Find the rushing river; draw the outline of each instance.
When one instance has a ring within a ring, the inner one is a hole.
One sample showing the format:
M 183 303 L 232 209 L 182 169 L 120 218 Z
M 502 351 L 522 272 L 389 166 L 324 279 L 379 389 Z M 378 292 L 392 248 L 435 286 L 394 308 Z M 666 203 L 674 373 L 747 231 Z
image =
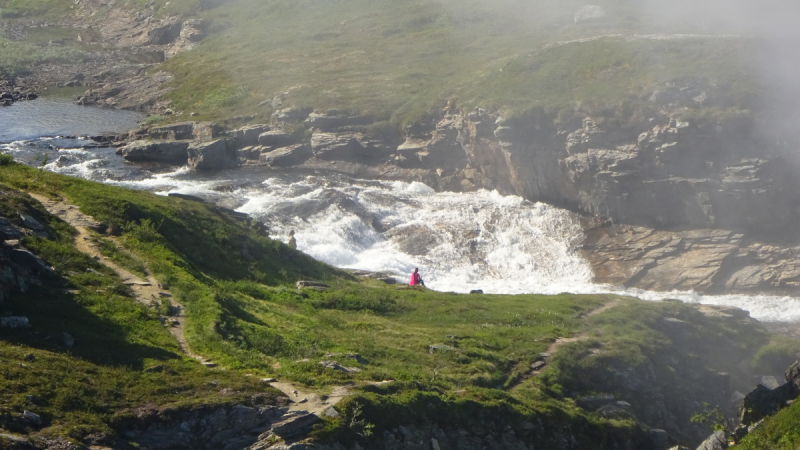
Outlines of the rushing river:
M 0 143 L 0 150 L 30 165 L 48 155 L 46 170 L 165 195 L 172 192 L 194 195 L 252 215 L 269 225 L 272 237 L 287 240 L 289 230 L 295 230 L 299 249 L 316 258 L 338 267 L 391 272 L 404 282 L 413 268 L 419 267 L 427 286 L 436 290 L 464 292 L 479 288 L 488 293 L 622 293 L 650 300 L 676 298 L 683 301 L 736 306 L 750 311 L 753 316 L 764 321 L 800 321 L 800 301 L 790 297 L 730 295 L 704 296 L 690 292 L 660 293 L 593 284 L 590 266 L 575 249 L 583 234 L 573 213 L 552 206 L 487 191 L 466 194 L 437 193 L 423 184 L 358 180 L 327 173 L 308 174 L 260 169 L 240 169 L 200 175 L 184 167 L 128 164 L 111 149 L 80 148 L 91 142 L 81 139 L 43 138 L 38 136 L 61 134 L 94 134 L 104 131 L 125 131 L 135 126 L 137 114 L 72 106 L 54 100 L 36 101 L 0 109 Z

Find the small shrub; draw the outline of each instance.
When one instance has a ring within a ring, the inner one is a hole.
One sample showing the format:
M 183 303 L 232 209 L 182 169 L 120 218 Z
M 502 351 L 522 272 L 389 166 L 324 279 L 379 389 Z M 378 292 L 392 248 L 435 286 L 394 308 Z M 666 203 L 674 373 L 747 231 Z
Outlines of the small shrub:
M 142 242 L 157 242 L 164 239 L 158 231 L 158 227 L 154 226 L 153 222 L 149 219 L 145 219 L 139 223 L 133 222 L 126 224 L 124 228 L 125 232 L 129 234 L 129 236 L 134 238 Z
M 0 166 L 7 166 L 11 165 L 15 163 L 14 160 L 13 156 L 12 156 L 8 154 L 0 154 Z

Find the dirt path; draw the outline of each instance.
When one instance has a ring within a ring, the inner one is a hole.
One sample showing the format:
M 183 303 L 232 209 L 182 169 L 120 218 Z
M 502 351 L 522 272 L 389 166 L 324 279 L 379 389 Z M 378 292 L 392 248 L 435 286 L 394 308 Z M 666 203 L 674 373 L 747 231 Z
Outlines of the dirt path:
M 102 264 L 116 272 L 126 285 L 130 286 L 137 301 L 147 306 L 163 298 L 168 298 L 173 306 L 170 316 L 161 318 L 164 325 L 175 338 L 184 353 L 196 359 L 208 367 L 214 367 L 213 363 L 205 358 L 192 352 L 184 335 L 185 318 L 183 306 L 169 293 L 168 287 L 162 285 L 148 272 L 145 280 L 103 256 L 97 247 L 89 230 L 101 225 L 91 217 L 81 212 L 78 207 L 70 204 L 63 200 L 54 201 L 38 194 L 28 193 L 37 200 L 52 214 L 56 215 L 74 227 L 77 231 L 74 240 L 76 248 L 80 251 L 92 257 Z M 114 237 L 103 236 L 110 241 L 121 251 L 125 251 Z
M 320 395 L 316 393 L 306 393 L 299 391 L 294 383 L 282 382 L 273 382 L 269 385 L 285 393 L 293 402 L 289 407 L 290 411 L 306 411 L 319 416 L 323 415 L 325 410 L 335 405 L 344 398 L 352 394 L 349 386 L 333 386 L 330 394 L 324 395 Z
M 521 384 L 525 381 L 533 377 L 538 375 L 546 369 L 552 359 L 560 350 L 566 344 L 583 341 L 588 339 L 588 334 L 584 332 L 568 338 L 559 337 L 552 343 L 548 347 L 546 351 L 540 354 L 540 358 L 531 365 L 532 371 L 521 379 L 517 385 Z M 622 299 L 617 298 L 590 312 L 583 318 L 588 318 L 602 313 L 620 305 L 622 303 Z

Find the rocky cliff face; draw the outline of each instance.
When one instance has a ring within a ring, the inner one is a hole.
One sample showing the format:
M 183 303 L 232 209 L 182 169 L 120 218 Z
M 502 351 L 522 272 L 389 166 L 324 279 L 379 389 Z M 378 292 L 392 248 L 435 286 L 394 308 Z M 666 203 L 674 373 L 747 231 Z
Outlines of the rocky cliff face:
M 579 128 L 571 132 L 554 126 L 548 117 L 535 117 L 525 123 L 507 124 L 502 118 L 495 121 L 494 136 L 488 134 L 492 127 L 466 120 L 462 135 L 469 162 L 497 188 L 534 200 L 548 201 L 570 206 L 584 213 L 606 217 L 618 223 L 628 223 L 657 228 L 702 227 L 721 228 L 762 233 L 788 233 L 797 219 L 799 194 L 794 161 L 789 160 L 755 131 L 755 123 L 750 119 L 739 118 L 711 123 L 693 123 L 662 116 L 631 127 L 603 127 L 591 118 L 585 118 Z
M 691 290 L 708 293 L 751 293 L 762 292 L 787 293 L 796 292 L 800 286 L 800 268 L 797 264 L 797 256 L 800 252 L 800 248 L 793 246 L 777 245 L 746 239 L 744 235 L 729 230 L 708 228 L 675 232 L 654 230 L 649 228 L 607 223 L 588 230 L 581 251 L 593 266 L 596 282 L 660 291 Z

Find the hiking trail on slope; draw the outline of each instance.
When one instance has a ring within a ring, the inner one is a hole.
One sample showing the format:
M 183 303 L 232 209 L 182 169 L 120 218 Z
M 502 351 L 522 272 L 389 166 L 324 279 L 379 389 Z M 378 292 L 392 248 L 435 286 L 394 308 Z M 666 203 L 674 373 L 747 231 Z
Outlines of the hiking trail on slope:
M 173 305 L 171 317 L 161 317 L 162 322 L 177 341 L 182 352 L 199 361 L 207 367 L 214 367 L 213 363 L 205 358 L 192 352 L 184 335 L 185 318 L 183 306 L 168 292 L 168 287 L 161 285 L 146 268 L 146 280 L 141 278 L 102 255 L 96 245 L 91 242 L 95 239 L 88 230 L 101 225 L 91 217 L 81 212 L 77 206 L 69 204 L 63 198 L 57 201 L 51 200 L 44 196 L 33 193 L 28 194 L 41 203 L 48 212 L 57 216 L 75 228 L 77 232 L 74 236 L 74 241 L 76 248 L 117 273 L 124 283 L 131 288 L 137 301 L 142 304 L 148 306 L 162 298 L 168 298 Z M 113 236 L 102 236 L 114 244 L 121 251 L 127 252 Z

